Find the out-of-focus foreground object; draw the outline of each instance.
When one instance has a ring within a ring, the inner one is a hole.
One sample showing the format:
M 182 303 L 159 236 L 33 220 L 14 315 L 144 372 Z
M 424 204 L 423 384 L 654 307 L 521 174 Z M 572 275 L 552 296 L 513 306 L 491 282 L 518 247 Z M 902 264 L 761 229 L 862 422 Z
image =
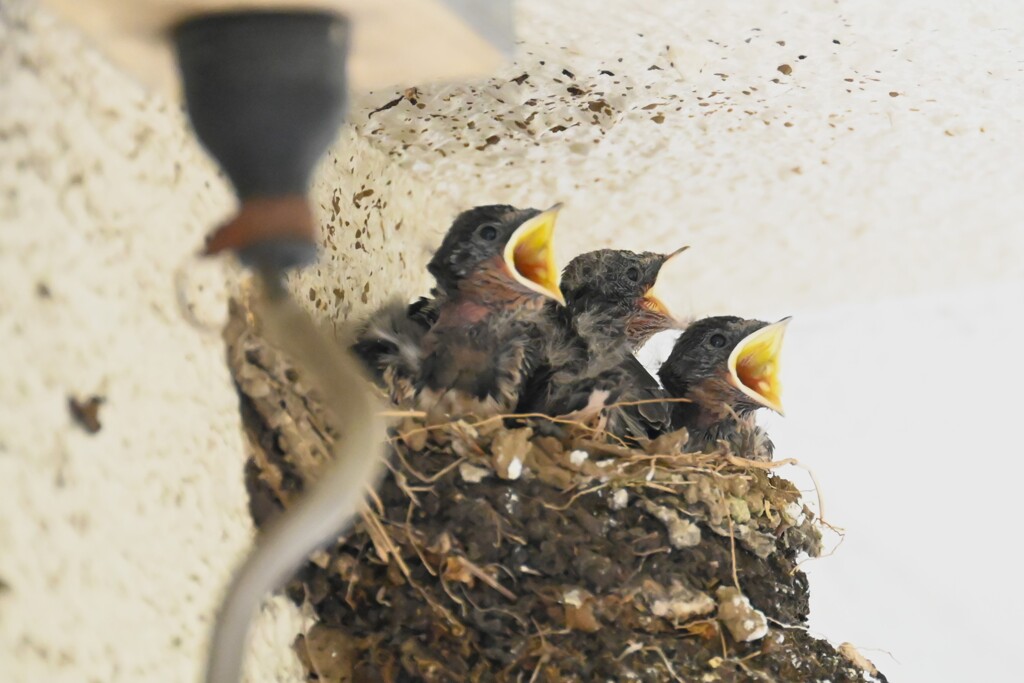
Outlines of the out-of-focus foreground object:
M 491 74 L 513 50 L 512 0 L 288 0 L 44 0 L 48 4 L 88 33 L 109 56 L 144 82 L 171 95 L 179 94 L 181 88 L 167 35 L 170 28 L 194 16 L 230 11 L 259 10 L 327 11 L 345 15 L 354 29 L 348 72 L 351 85 L 358 90 L 425 81 L 454 80 Z
M 216 230 L 207 240 L 205 254 L 234 251 L 244 263 L 261 271 L 287 269 L 312 262 L 317 256 L 313 212 L 306 197 L 314 167 L 335 137 L 344 118 L 347 103 L 346 66 L 349 27 L 344 17 L 332 13 L 308 11 L 239 11 L 196 16 L 174 27 L 173 36 L 189 118 L 198 138 L 226 172 L 242 204 L 236 216 Z
M 183 95 L 197 136 L 228 174 L 242 203 L 237 214 L 208 238 L 207 255 L 232 250 L 249 266 L 289 268 L 310 263 L 316 254 L 313 213 L 305 197 L 314 165 L 336 135 L 346 110 L 348 81 L 367 87 L 481 75 L 497 65 L 511 48 L 510 0 L 494 3 L 478 0 L 400 0 L 379 8 L 373 0 L 141 0 L 53 0 L 51 4 L 89 33 L 108 54 L 143 81 L 174 96 Z
M 257 538 L 255 547 L 232 579 L 214 624 L 205 673 L 207 683 L 233 683 L 240 680 L 250 623 L 263 597 L 283 584 L 313 550 L 344 529 L 358 513 L 367 489 L 376 483 L 382 465 L 380 453 L 385 431 L 377 404 L 354 361 L 322 333 L 291 298 L 282 283 L 286 270 L 313 262 L 317 250 L 313 214 L 307 195 L 313 169 L 336 135 L 345 115 L 348 25 L 343 15 L 314 11 L 236 11 L 195 16 L 174 27 L 173 35 L 189 117 L 198 137 L 226 171 L 242 204 L 237 214 L 207 239 L 206 254 L 232 250 L 261 276 L 260 318 L 269 339 L 297 362 L 308 382 L 320 389 L 333 423 L 342 437 L 333 446 L 333 462 L 324 481 L 304 494 L 298 504 Z
M 356 361 L 320 330 L 283 289 L 271 290 L 255 300 L 259 319 L 272 344 L 288 352 L 310 384 L 319 390 L 333 427 L 342 435 L 333 445 L 333 462 L 325 470 L 323 480 L 303 494 L 298 503 L 261 533 L 255 547 L 233 579 L 216 619 L 208 656 L 205 682 L 210 683 L 234 683 L 240 680 L 250 624 L 259 605 L 269 592 L 283 585 L 302 564 L 312 551 L 347 527 L 358 513 L 367 492 L 366 487 L 375 485 L 383 468 L 381 453 L 385 428 L 375 396 L 368 388 Z
M 385 432 L 374 399 L 353 360 L 321 334 L 306 314 L 291 300 L 282 282 L 286 270 L 312 262 L 317 254 L 313 215 L 307 196 L 313 168 L 337 134 L 346 109 L 350 24 L 365 25 L 350 67 L 356 82 L 363 86 L 458 78 L 495 66 L 511 43 L 500 38 L 510 35 L 510 23 L 483 3 L 458 2 L 459 9 L 499 45 L 494 47 L 458 18 L 450 6 L 428 0 L 403 0 L 382 9 L 364 0 L 333 2 L 218 2 L 94 0 L 52 3 L 94 37 L 112 57 L 148 83 L 172 94 L 179 92 L 173 68 L 175 55 L 190 119 L 198 138 L 226 171 L 241 202 L 238 214 L 208 237 L 205 254 L 233 251 L 261 276 L 263 288 L 262 320 L 267 336 L 298 362 L 311 382 L 321 390 L 342 438 L 334 446 L 334 463 L 319 486 L 304 495 L 300 503 L 263 534 L 230 585 L 215 624 L 206 673 L 208 683 L 232 683 L 240 679 L 249 623 L 263 597 L 286 580 L 313 550 L 343 529 L 358 512 L 367 486 L 373 485 L 382 466 L 379 454 Z

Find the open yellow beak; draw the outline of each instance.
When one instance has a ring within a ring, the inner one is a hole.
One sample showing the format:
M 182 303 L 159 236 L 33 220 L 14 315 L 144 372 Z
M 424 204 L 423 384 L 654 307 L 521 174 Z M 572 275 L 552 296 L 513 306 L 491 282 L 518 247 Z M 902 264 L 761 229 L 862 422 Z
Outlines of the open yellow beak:
M 667 307 L 655 293 L 653 285 L 643 296 L 641 303 L 644 308 L 671 318 L 671 315 Z
M 552 298 L 564 305 L 565 300 L 559 286 L 560 276 L 553 249 L 553 237 L 557 214 L 561 208 L 561 203 L 556 205 L 523 223 L 513 234 L 505 247 L 504 260 L 515 279 L 527 288 Z
M 660 278 L 660 270 L 659 277 L 651 287 L 644 293 L 641 304 L 646 309 L 663 315 L 670 318 L 673 316 L 667 307 L 656 293 L 657 284 Z M 667 255 L 662 262 L 661 267 L 663 268 L 667 262 L 688 249 L 690 246 L 684 246 Z
M 779 380 L 779 357 L 785 332 L 791 318 L 787 317 L 775 323 L 757 330 L 740 341 L 732 352 L 728 360 L 730 381 L 745 394 L 759 403 L 783 415 L 784 413 L 781 402 L 781 384 Z

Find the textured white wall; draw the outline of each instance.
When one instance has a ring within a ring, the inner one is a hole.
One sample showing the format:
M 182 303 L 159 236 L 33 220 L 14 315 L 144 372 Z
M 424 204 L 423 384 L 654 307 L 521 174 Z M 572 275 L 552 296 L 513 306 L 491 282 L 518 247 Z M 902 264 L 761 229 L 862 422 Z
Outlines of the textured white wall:
M 329 319 L 358 312 L 392 292 L 422 286 L 424 256 L 456 208 L 483 201 L 568 202 L 562 226 L 563 252 L 611 244 L 637 248 L 695 247 L 679 263 L 670 300 L 680 309 L 765 316 L 923 291 L 1021 279 L 1024 266 L 1021 46 L 1024 30 L 1019 3 L 856 2 L 568 3 L 521 1 L 522 60 L 491 82 L 459 87 L 421 87 L 417 100 L 368 116 L 396 93 L 363 94 L 353 107 L 353 122 L 320 172 L 313 191 L 327 239 L 325 262 L 295 284 L 303 302 Z M 236 408 L 219 341 L 186 326 L 173 304 L 171 272 L 231 208 L 229 191 L 186 133 L 178 110 L 138 89 L 29 0 L 4 0 L 0 11 L 0 415 L 0 580 L 0 678 L 20 681 L 186 681 L 197 672 L 210 614 L 228 571 L 251 538 L 240 475 L 244 455 Z M 831 484 L 870 471 L 823 446 L 798 453 L 818 470 L 850 539 L 828 566 L 860 567 L 877 550 L 857 543 L 879 520 L 846 515 L 864 499 Z M 260 630 L 252 680 L 289 680 L 296 667 L 286 648 L 298 618 L 279 600 Z M 867 605 L 857 605 L 850 620 L 815 624 L 836 639 L 896 649 L 891 631 L 873 630 Z M 67 416 L 67 396 L 106 394 L 101 433 L 88 437 Z M 814 377 L 802 384 L 790 376 L 787 397 L 795 426 L 822 439 L 831 434 L 798 417 L 798 406 L 823 392 Z M 812 564 L 822 616 L 837 613 L 836 585 Z M 959 355 L 949 354 L 946 376 L 969 375 Z
M 796 318 L 786 352 L 787 417 L 771 424 L 782 455 L 796 457 L 813 468 L 823 488 L 828 520 L 846 529 L 846 540 L 833 556 L 806 564 L 812 585 L 812 630 L 856 643 L 894 680 L 909 682 L 1014 680 L 1018 668 L 1011 658 L 993 654 L 1013 652 L 1018 645 L 1024 597 L 1016 587 L 1021 574 L 1017 527 L 1020 511 L 1019 483 L 1024 477 L 1024 451 L 1017 431 L 1020 420 L 1019 392 L 1024 383 L 1024 369 L 1015 346 L 1024 334 L 1024 281 L 1013 285 L 948 292 L 866 306 L 851 306 Z
M 141 91 L 32 2 L 5 1 L 0 8 L 0 483 L 0 679 L 14 682 L 183 681 L 197 676 L 213 609 L 230 570 L 252 538 L 241 474 L 245 456 L 235 395 L 219 335 L 199 332 L 184 321 L 174 302 L 173 271 L 201 246 L 203 235 L 233 209 L 230 192 L 185 129 L 178 109 Z M 443 223 L 453 210 L 423 191 L 422 183 L 345 130 L 312 189 L 325 239 L 325 259 L 295 285 L 306 305 L 334 318 L 363 311 L 393 292 L 412 291 L 424 283 L 422 265 L 429 241 L 416 236 L 422 225 Z M 295 680 L 298 668 L 288 646 L 297 632 L 295 612 L 279 598 L 262 625 L 252 681 Z M 67 399 L 102 394 L 101 432 L 90 436 L 70 421 Z
M 845 531 L 826 537 L 826 556 L 804 564 L 811 581 L 811 630 L 816 636 L 854 643 L 893 680 L 912 682 L 1013 680 L 1017 665 L 1010 659 L 979 652 L 1012 652 L 1019 634 L 1024 597 L 1015 587 L 1020 572 L 1015 530 L 1020 509 L 1019 483 L 1024 475 L 1021 444 L 1016 429 L 1020 419 L 1019 392 L 1024 383 L 1024 368 L 1013 345 L 1024 335 L 1023 282 L 951 290 L 869 304 L 844 305 L 816 311 L 797 311 L 788 329 L 782 364 L 786 418 L 769 413 L 761 418 L 776 443 L 776 458 L 795 458 L 813 471 L 821 487 L 827 521 Z M 671 349 L 674 333 L 662 333 L 642 350 L 649 367 L 655 368 Z M 809 492 L 808 503 L 817 509 L 813 480 L 802 468 L 786 467 L 779 471 Z M 780 311 L 767 311 L 765 317 L 773 320 Z
M 1015 0 L 979 3 L 927 0 L 664 2 L 559 2 L 519 1 L 522 58 L 499 76 L 479 85 L 421 87 L 416 104 L 406 101 L 369 119 L 356 110 L 352 119 L 367 138 L 405 166 L 430 176 L 434 189 L 465 203 L 501 200 L 539 205 L 565 201 L 560 238 L 566 256 L 597 245 L 665 249 L 691 243 L 693 249 L 674 264 L 669 303 L 686 312 L 757 311 L 767 306 L 821 306 L 904 295 L 929 289 L 1024 278 L 1024 101 L 1019 49 L 1024 42 L 1024 6 Z M 369 111 L 394 98 L 394 92 L 366 96 L 362 108 Z

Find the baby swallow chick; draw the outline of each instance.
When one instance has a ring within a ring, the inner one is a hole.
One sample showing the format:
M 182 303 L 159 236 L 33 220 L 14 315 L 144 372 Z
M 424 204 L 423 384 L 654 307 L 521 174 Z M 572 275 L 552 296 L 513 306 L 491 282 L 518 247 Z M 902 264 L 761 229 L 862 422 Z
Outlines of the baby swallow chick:
M 436 310 L 436 320 L 424 335 L 415 388 L 421 405 L 482 415 L 514 411 L 519 402 L 521 390 L 538 364 L 544 303 L 550 300 L 563 302 L 552 245 L 558 206 L 545 211 L 492 204 L 472 209 L 458 216 L 428 266 L 442 293 L 430 306 Z
M 536 259 L 552 259 L 550 243 L 545 243 L 544 231 L 523 233 L 525 240 L 514 247 L 506 260 L 481 259 L 478 264 L 457 261 L 472 258 L 473 240 L 480 242 L 488 253 L 506 247 L 508 236 L 496 234 L 500 217 L 520 211 L 513 207 L 501 205 L 487 205 L 465 211 L 457 217 L 428 267 L 438 281 L 428 296 L 419 298 L 410 305 L 398 300 L 387 303 L 367 318 L 358 331 L 352 349 L 376 379 L 388 392 L 393 403 L 406 406 L 414 399 L 424 353 L 423 343 L 428 331 L 437 323 L 444 303 L 456 295 L 465 278 L 491 277 L 492 292 L 511 297 L 504 305 L 510 307 L 515 298 L 523 293 L 522 288 L 502 289 L 519 278 L 518 282 L 529 290 L 526 297 L 535 305 L 544 300 L 543 291 L 551 282 L 535 283 L 528 278 L 554 268 L 553 261 L 541 263 Z M 520 266 L 532 272 L 525 275 L 516 270 L 517 259 Z M 493 309 L 502 308 L 498 301 L 490 301 Z M 521 215 L 541 212 L 528 208 Z M 474 235 L 474 227 L 480 228 L 483 235 Z M 471 273 L 473 265 L 480 265 L 479 272 Z M 487 287 L 476 287 L 477 291 L 486 294 Z M 553 285 L 557 291 L 557 273 Z M 464 284 L 463 290 L 474 289 Z
M 676 320 L 655 293 L 655 287 L 662 268 L 667 262 L 689 248 L 683 247 L 669 254 L 603 249 L 581 254 L 570 261 L 563 271 L 561 285 L 566 301 L 566 311 L 584 336 L 592 339 L 605 338 L 617 343 L 625 338 L 635 352 L 656 333 L 679 326 Z
M 419 375 L 423 350 L 422 345 L 424 337 L 437 319 L 436 302 L 440 300 L 436 298 L 421 298 L 410 305 L 398 300 L 387 303 L 368 317 L 356 333 L 356 341 L 351 348 L 374 378 L 387 392 L 392 402 L 397 405 L 408 405 L 414 397 L 416 379 Z
M 563 273 L 562 284 L 567 306 L 548 308 L 549 333 L 545 335 L 544 370 L 536 375 L 544 381 L 534 383 L 530 392 L 535 402 L 528 408 L 556 415 L 575 415 L 584 420 L 600 412 L 606 421 L 605 429 L 614 436 L 630 438 L 651 438 L 669 427 L 669 404 L 657 401 L 666 396 L 657 383 L 632 353 L 655 333 L 674 326 L 674 319 L 653 291 L 661 266 L 686 247 L 668 255 L 605 249 L 580 255 L 570 262 Z
M 690 431 L 689 451 L 714 451 L 724 440 L 734 455 L 757 460 L 771 460 L 773 445 L 762 428 L 756 425 L 755 412 L 764 406 L 782 414 L 779 356 L 789 317 L 773 324 L 730 316 L 704 318 L 691 324 L 678 339 L 658 374 L 667 393 L 676 398 L 685 398 L 691 402 L 673 404 L 672 429 L 686 428 Z

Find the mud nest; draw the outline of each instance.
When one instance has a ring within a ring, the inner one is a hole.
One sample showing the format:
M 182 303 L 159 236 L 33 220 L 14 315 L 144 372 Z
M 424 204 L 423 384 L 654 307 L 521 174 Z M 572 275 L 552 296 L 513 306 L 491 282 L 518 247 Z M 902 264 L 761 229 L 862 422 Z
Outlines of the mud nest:
M 771 465 L 750 461 L 735 453 L 685 454 L 686 431 L 666 435 L 640 449 L 611 441 L 582 426 L 529 415 L 455 419 L 397 410 L 389 437 L 388 472 L 354 529 L 312 558 L 287 586 L 288 596 L 314 613 L 318 623 L 295 639 L 295 648 L 312 681 L 821 681 L 885 681 L 884 677 L 850 647 L 837 648 L 807 633 L 808 585 L 798 561 L 821 553 L 820 527 L 791 482 L 772 473 Z M 247 468 L 252 514 L 258 526 L 293 502 L 328 459 L 334 435 L 311 392 L 284 358 L 262 341 L 250 315 L 236 303 L 225 336 L 252 452 Z

